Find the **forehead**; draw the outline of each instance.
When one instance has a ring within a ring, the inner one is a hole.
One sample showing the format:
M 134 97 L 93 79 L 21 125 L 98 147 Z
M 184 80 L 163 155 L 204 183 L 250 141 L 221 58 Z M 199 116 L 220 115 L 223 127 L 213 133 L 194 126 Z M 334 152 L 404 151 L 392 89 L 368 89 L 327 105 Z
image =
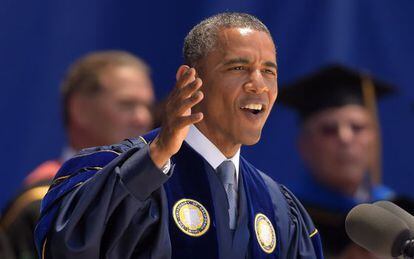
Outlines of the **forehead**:
M 151 82 L 147 73 L 140 68 L 136 66 L 132 65 L 121 65 L 117 66 L 110 66 L 106 67 L 100 71 L 99 76 L 100 81 L 104 86 L 108 85 L 109 88 L 113 84 L 115 88 L 119 85 L 129 85 L 145 87 L 151 87 Z
M 270 58 L 271 56 L 274 60 L 276 57 L 276 51 L 274 43 L 270 35 L 265 32 L 256 30 L 249 28 L 223 28 L 218 31 L 217 36 L 216 50 L 224 52 L 241 51 L 245 50 L 247 51 L 252 48 L 257 51 L 264 55 L 266 55 Z
M 122 66 L 111 66 L 106 68 L 102 70 L 99 77 L 101 85 L 104 89 L 112 94 L 124 95 L 131 96 L 141 96 L 151 98 L 153 97 L 152 84 L 150 79 L 147 73 L 140 68 L 136 66 L 130 65 L 124 65 Z
M 369 112 L 366 108 L 360 105 L 356 105 L 352 104 L 353 105 L 347 105 L 339 107 L 335 107 L 323 110 L 311 116 L 305 121 L 305 125 L 312 125 L 324 123 L 329 122 L 348 121 L 352 122 L 353 121 L 367 122 L 372 120 Z

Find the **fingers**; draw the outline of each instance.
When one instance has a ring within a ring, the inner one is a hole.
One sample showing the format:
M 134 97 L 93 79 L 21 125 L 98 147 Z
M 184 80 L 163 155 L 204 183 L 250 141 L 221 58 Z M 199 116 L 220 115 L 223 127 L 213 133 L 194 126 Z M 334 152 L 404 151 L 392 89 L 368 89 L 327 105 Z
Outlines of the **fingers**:
M 202 85 L 202 80 L 196 76 L 196 70 L 185 65 L 181 65 L 177 72 L 177 81 L 175 86 L 166 101 L 164 109 L 165 109 L 165 114 L 164 114 L 160 132 L 155 141 L 150 144 L 150 155 L 155 164 L 160 168 L 164 165 L 167 160 L 178 151 L 188 133 L 190 125 L 200 122 L 203 118 L 203 114 L 200 112 L 191 114 L 191 108 L 200 102 L 204 97 L 203 93 L 199 90 Z
M 177 78 L 176 88 L 182 88 L 184 87 L 195 80 L 196 79 L 195 74 L 196 76 L 196 72 L 194 68 L 189 68 L 186 66 L 182 66 L 177 73 Z
M 194 124 L 200 122 L 203 118 L 203 113 L 199 112 L 197 113 L 191 114 L 187 116 L 183 116 L 177 119 L 176 124 L 177 129 L 183 128 L 191 124 Z
M 180 89 L 179 95 L 184 99 L 185 99 L 193 95 L 202 85 L 202 81 L 200 78 L 196 78 L 194 81 Z
M 179 114 L 183 114 L 197 104 L 204 98 L 204 94 L 200 91 L 196 91 L 192 96 L 182 101 L 177 109 L 177 111 Z
M 173 113 L 178 115 L 178 116 L 190 114 L 190 109 L 202 100 L 204 96 L 200 89 L 202 85 L 202 80 L 199 78 L 195 78 L 191 83 L 188 76 L 195 76 L 195 69 L 192 68 L 187 70 L 188 74 L 181 77 L 177 83 L 177 87 L 173 90 L 169 99 L 167 110 L 172 111 L 173 109 Z M 190 82 L 183 86 L 178 86 L 186 82 Z

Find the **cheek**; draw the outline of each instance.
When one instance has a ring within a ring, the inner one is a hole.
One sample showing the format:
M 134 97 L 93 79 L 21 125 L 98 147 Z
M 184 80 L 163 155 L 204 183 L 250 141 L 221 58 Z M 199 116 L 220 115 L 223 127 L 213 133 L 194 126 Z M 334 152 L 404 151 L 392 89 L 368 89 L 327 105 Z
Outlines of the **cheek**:
M 324 157 L 326 157 L 325 153 L 327 153 L 327 149 L 323 142 L 319 139 L 314 137 L 312 139 L 308 140 L 308 141 L 305 145 L 305 153 L 307 154 L 308 160 L 312 161 L 316 161 L 320 162 L 323 158 Z
M 93 109 L 91 109 L 90 119 L 95 123 L 101 125 L 104 121 L 108 119 L 109 108 L 109 104 L 108 104 L 101 102 L 94 105 Z
M 128 118 L 126 113 L 121 111 L 121 110 L 114 105 L 107 107 L 101 111 L 101 116 L 100 116 L 104 122 L 105 123 L 110 125 L 106 126 L 111 128 L 119 126 L 119 125 L 124 123 L 127 119 Z
M 367 133 L 359 135 L 356 140 L 356 145 L 361 151 L 362 152 L 372 152 L 376 147 L 377 142 L 376 135 L 369 132 L 367 132 Z
M 204 106 L 208 107 L 209 112 L 220 113 L 226 111 L 228 111 L 230 105 L 234 103 L 232 95 L 232 93 L 231 93 L 219 90 L 221 91 L 210 91 L 203 96 L 205 96 L 203 101 L 202 101 Z
M 321 138 L 316 138 L 312 143 L 313 148 L 314 146 L 314 152 L 317 153 L 323 154 L 323 156 L 330 156 L 337 148 L 336 142 L 334 140 L 323 137 L 319 137 Z
M 270 105 L 270 109 L 268 110 L 271 110 L 273 106 L 276 101 L 277 97 L 277 94 L 272 94 L 274 95 L 270 95 L 269 97 Z
M 143 108 L 140 108 L 138 112 L 142 117 L 145 121 L 152 121 L 152 115 L 150 109 L 146 107 L 141 107 Z
M 278 86 L 277 82 L 275 83 L 273 82 L 269 85 L 268 86 L 270 95 L 272 96 L 273 100 L 275 100 L 277 98 L 278 94 Z
M 321 164 L 326 166 L 329 165 L 334 165 L 335 163 L 338 151 L 339 150 L 334 141 L 330 141 L 325 139 L 319 139 L 321 140 L 316 140 L 313 144 L 313 155 L 317 161 Z
M 377 137 L 375 133 L 371 132 L 366 132 L 366 133 L 360 136 L 361 141 L 364 145 L 369 146 L 371 146 L 377 142 Z

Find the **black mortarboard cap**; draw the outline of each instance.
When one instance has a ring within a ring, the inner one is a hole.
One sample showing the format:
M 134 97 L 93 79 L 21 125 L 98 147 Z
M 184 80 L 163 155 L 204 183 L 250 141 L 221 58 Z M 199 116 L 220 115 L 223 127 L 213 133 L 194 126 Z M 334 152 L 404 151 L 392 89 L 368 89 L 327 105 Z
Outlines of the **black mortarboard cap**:
M 283 104 L 298 111 L 303 120 L 307 118 L 311 115 L 328 108 L 339 107 L 349 104 L 356 104 L 365 106 L 367 100 L 364 98 L 363 89 L 364 82 L 367 82 L 374 87 L 374 100 L 394 92 L 394 87 L 371 77 L 367 74 L 361 73 L 339 64 L 333 64 L 325 67 L 292 83 L 281 87 L 279 91 L 278 101 Z

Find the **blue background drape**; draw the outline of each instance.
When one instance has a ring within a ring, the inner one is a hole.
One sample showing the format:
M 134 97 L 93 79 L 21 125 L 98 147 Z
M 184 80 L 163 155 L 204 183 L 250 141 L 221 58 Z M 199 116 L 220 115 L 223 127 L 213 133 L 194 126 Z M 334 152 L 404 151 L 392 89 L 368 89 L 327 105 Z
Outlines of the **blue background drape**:
M 289 0 L 214 1 L 210 0 L 188 1 L 76 0 L 36 1 L 0 0 L 0 82 L 1 86 L 0 107 L 2 147 L 0 153 L 1 170 L 0 181 L 0 206 L 12 196 L 26 174 L 44 160 L 58 157 L 65 142 L 64 132 L 60 117 L 59 84 L 69 64 L 78 57 L 90 51 L 106 49 L 122 49 L 130 51 L 145 59 L 150 65 L 158 99 L 164 98 L 174 84 L 176 68 L 182 63 L 181 51 L 183 39 L 190 28 L 203 18 L 222 11 L 240 11 L 250 13 L 260 18 L 271 30 L 278 48 L 279 83 L 283 84 L 328 63 L 339 62 L 368 71 L 377 77 L 397 85 L 399 90 L 397 94 L 381 102 L 380 109 L 384 151 L 384 182 L 399 192 L 414 196 L 412 189 L 414 171 L 412 167 L 414 138 L 414 90 L 412 77 L 414 72 L 414 1 L 406 0 Z M 297 133 L 297 124 L 295 114 L 277 103 L 266 126 L 260 143 L 253 147 L 244 148 L 242 152 L 253 163 L 279 181 L 288 185 L 300 180 L 303 169 L 295 148 L 295 137 Z

